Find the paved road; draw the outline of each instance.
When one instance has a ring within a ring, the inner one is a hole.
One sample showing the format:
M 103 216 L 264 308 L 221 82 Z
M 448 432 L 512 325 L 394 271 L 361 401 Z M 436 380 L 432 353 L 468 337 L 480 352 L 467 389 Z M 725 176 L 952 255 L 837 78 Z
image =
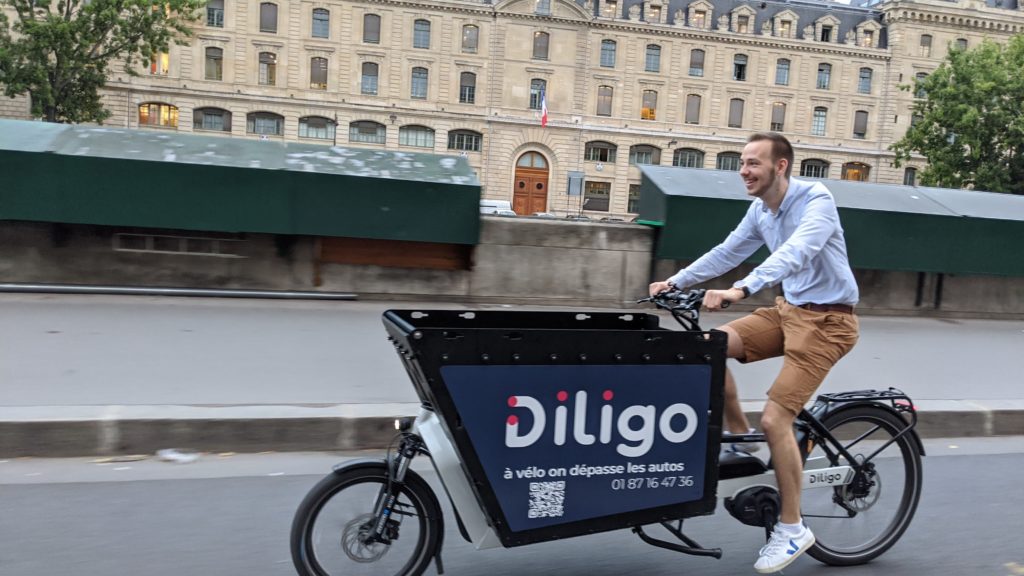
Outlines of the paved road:
M 326 454 L 271 455 L 213 456 L 185 465 L 147 461 L 97 464 L 88 459 L 51 460 L 27 459 L 0 461 L 0 574 L 7 576 L 144 574 L 148 576 L 179 576 L 187 574 L 246 575 L 293 575 L 287 544 L 291 516 L 300 499 L 337 458 Z M 1016 576 L 1024 572 L 1024 533 L 1019 526 L 1019 479 L 1024 473 L 1024 437 L 926 440 L 925 483 L 919 511 L 904 538 L 884 556 L 869 565 L 835 570 L 845 576 L 924 574 L 931 576 Z M 621 531 L 507 550 L 476 551 L 458 537 L 449 513 L 445 547 L 446 573 L 455 576 L 576 576 L 620 576 L 624 574 L 728 576 L 753 573 L 750 566 L 761 537 L 757 529 L 740 525 L 720 509 L 715 516 L 691 521 L 691 533 L 706 545 L 721 546 L 726 554 L 722 560 L 689 557 L 646 546 L 630 534 Z M 788 576 L 823 574 L 825 568 L 806 557 L 785 571 Z M 435 486 L 435 477 L 420 467 Z
M 379 315 L 388 307 L 470 308 L 464 305 L 367 302 L 311 302 L 153 297 L 76 296 L 1 294 L 0 303 L 0 380 L 4 388 L 0 406 L 216 404 L 312 404 L 416 402 L 414 393 L 384 334 Z M 822 390 L 830 391 L 892 386 L 902 387 L 917 400 L 975 400 L 997 406 L 1001 400 L 1024 400 L 1017 376 L 1024 371 L 1024 321 L 960 320 L 887 317 L 861 317 L 862 333 L 859 345 L 833 371 Z M 760 401 L 778 368 L 776 360 L 752 365 L 735 365 L 743 398 Z M 714 326 L 737 316 L 730 312 L 706 317 L 706 326 Z

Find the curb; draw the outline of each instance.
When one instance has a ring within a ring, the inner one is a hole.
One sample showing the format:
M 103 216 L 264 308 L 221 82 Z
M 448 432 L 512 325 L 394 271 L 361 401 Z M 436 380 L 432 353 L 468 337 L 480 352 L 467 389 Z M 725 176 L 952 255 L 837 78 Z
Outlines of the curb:
M 0 407 L 0 458 L 23 457 L 71 457 L 100 455 L 151 454 L 166 448 L 182 448 L 201 452 L 348 451 L 386 448 L 395 434 L 393 422 L 396 417 L 415 415 L 420 410 L 417 403 L 390 404 L 282 405 L 204 406 L 200 405 L 148 406 L 48 406 Z M 1024 400 L 931 400 L 916 402 L 919 416 L 917 431 L 923 438 L 1009 436 L 1024 435 Z M 744 408 L 756 426 L 761 402 L 744 402 Z

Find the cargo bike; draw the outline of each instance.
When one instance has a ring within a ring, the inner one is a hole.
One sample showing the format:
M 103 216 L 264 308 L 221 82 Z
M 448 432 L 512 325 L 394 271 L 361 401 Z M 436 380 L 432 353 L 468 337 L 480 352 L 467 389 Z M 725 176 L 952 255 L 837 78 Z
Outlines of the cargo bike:
M 449 498 L 460 535 L 477 548 L 511 547 L 626 528 L 651 545 L 693 555 L 721 558 L 720 548 L 704 548 L 682 530 L 684 519 L 713 513 L 720 498 L 728 512 L 744 524 L 763 528 L 768 536 L 780 506 L 770 462 L 724 446 L 765 441 L 763 434 L 722 435 L 726 334 L 699 328 L 703 290 L 665 292 L 646 300 L 671 313 L 684 330 L 661 328 L 658 315 L 634 312 L 562 312 L 390 310 L 383 314 L 384 326 L 423 404 L 418 417 L 396 420 L 398 433 L 385 459 L 357 459 L 340 463 L 308 493 L 296 513 L 290 535 L 294 566 L 301 575 L 419 575 L 433 563 L 440 575 L 445 524 L 439 498 Z M 898 389 L 821 394 L 796 420 L 795 430 L 804 461 L 802 516 L 818 538 L 808 555 L 831 566 L 867 563 L 892 547 L 908 527 L 921 496 L 923 447 L 915 429 L 917 418 L 912 400 Z M 437 493 L 409 464 L 420 456 L 430 459 L 444 492 Z

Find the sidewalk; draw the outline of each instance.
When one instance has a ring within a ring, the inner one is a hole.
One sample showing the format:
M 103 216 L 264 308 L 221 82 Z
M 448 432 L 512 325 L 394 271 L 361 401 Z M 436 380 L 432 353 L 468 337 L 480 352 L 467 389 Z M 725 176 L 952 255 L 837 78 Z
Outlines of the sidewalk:
M 384 302 L 325 302 L 19 294 L 0 297 L 0 457 L 151 453 L 163 448 L 245 452 L 301 450 L 352 450 L 383 447 L 393 437 L 393 418 L 417 413 L 417 398 L 380 324 L 380 314 L 388 308 L 519 309 L 492 305 Z M 1024 391 L 1018 381 L 1024 369 L 1024 321 L 959 320 L 861 317 L 862 341 L 826 380 L 822 392 L 898 386 L 912 397 L 920 413 L 918 432 L 925 437 L 1024 435 Z M 757 413 L 779 364 L 768 361 L 752 365 L 733 364 L 747 412 Z M 716 326 L 736 316 L 732 313 L 704 317 L 706 327 Z

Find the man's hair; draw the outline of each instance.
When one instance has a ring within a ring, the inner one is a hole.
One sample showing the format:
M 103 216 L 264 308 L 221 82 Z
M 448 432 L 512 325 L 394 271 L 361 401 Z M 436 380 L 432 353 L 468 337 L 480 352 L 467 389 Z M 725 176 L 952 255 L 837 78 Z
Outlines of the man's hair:
M 785 175 L 787 179 L 791 176 L 792 169 L 794 161 L 794 152 L 792 146 L 788 140 L 780 134 L 768 132 L 770 133 L 755 133 L 749 137 L 748 143 L 760 141 L 768 141 L 772 143 L 771 153 L 773 164 L 781 159 L 787 160 L 787 166 Z

